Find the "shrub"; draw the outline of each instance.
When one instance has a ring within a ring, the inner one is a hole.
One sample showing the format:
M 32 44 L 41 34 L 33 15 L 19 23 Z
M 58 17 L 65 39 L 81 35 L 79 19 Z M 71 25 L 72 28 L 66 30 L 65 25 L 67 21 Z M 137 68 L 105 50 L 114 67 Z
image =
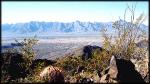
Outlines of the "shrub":
M 25 78 L 25 75 L 26 77 L 28 72 L 30 72 L 31 74 L 32 70 L 30 68 L 31 65 L 34 57 L 35 55 L 33 48 L 33 46 L 37 43 L 38 39 L 37 41 L 36 38 L 28 38 L 30 39 L 25 39 L 21 42 L 18 42 L 16 39 L 16 42 L 24 46 L 19 48 L 20 49 L 13 48 L 6 50 L 3 55 L 1 61 L 2 65 L 1 70 L 2 70 L 1 79 L 2 79 L 1 81 L 2 83 L 9 82 L 18 82 Z
M 116 21 L 114 22 L 112 27 L 114 28 L 116 34 L 114 35 L 110 35 L 106 34 L 108 33 L 106 28 L 103 28 L 101 32 L 102 32 L 102 36 L 104 39 L 103 43 L 103 47 L 108 50 L 109 50 L 109 51 L 111 55 L 113 54 L 118 57 L 125 58 L 123 59 L 128 59 L 133 58 L 133 53 L 136 52 L 137 46 L 136 47 L 136 42 L 143 39 L 147 39 L 146 32 L 144 29 L 142 29 L 141 25 L 142 23 L 146 18 L 143 13 L 136 19 L 135 18 L 135 13 L 136 3 L 132 8 L 128 6 L 127 7 L 125 10 L 124 16 L 124 20 Z M 126 19 L 126 12 L 129 10 L 131 14 L 131 16 L 129 13 L 128 16 L 130 15 L 131 17 L 131 22 L 127 22 L 125 21 Z
M 27 70 L 32 71 L 30 70 L 29 70 L 31 65 L 32 65 L 33 58 L 35 57 L 35 53 L 33 49 L 33 47 L 36 43 L 37 44 L 38 41 L 35 37 L 33 38 L 26 39 L 26 37 L 22 42 L 18 42 L 17 40 L 15 41 L 19 43 L 24 46 L 20 48 L 19 51 L 23 56 L 23 59 L 26 61 L 21 65 L 25 67 L 26 67 L 26 72 Z
M 54 66 L 61 67 L 64 69 L 65 73 L 64 75 L 66 76 L 64 77 L 71 76 L 71 80 L 73 77 L 76 81 L 79 78 L 83 78 L 88 75 L 91 74 L 96 75 L 94 74 L 96 70 L 97 72 L 99 69 L 104 70 L 106 69 L 109 63 L 110 57 L 111 57 L 108 53 L 108 52 L 104 50 L 105 51 L 99 51 L 101 50 L 97 49 L 93 51 L 92 52 L 92 58 L 90 58 L 87 60 L 82 60 L 82 56 L 65 56 L 64 58 L 60 59 L 57 60 L 57 63 L 54 64 Z M 77 70 L 78 66 L 82 66 L 84 67 L 83 71 L 84 69 L 84 72 L 82 76 L 81 77 L 80 73 L 77 73 Z
M 71 73 L 73 75 L 75 71 L 79 64 L 83 64 L 80 62 L 82 62 L 80 58 L 81 57 L 75 57 L 67 56 L 65 57 L 56 61 L 58 62 L 53 65 L 56 66 L 61 67 L 67 72 L 70 71 L 70 75 Z M 65 73 L 65 74 L 66 75 L 68 73 Z
M 111 58 L 111 55 L 105 50 L 102 51 L 96 50 L 93 52 L 93 59 L 91 59 L 91 63 L 92 61 L 94 63 L 93 68 L 97 70 L 101 69 L 102 70 L 106 69 L 108 67 L 110 58 Z

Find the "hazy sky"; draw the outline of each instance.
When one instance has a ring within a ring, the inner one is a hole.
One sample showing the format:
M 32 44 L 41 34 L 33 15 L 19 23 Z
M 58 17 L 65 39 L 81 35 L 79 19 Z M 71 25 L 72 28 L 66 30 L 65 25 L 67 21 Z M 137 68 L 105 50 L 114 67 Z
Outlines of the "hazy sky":
M 18 2 L 12 1 L 14 2 L 6 1 L 8 2 L 3 1 L 2 4 L 2 24 L 7 23 L 13 23 L 35 21 L 42 21 L 49 22 L 53 21 L 66 22 L 70 22 L 78 20 L 82 21 L 86 21 L 95 22 L 93 21 L 101 22 L 105 22 L 114 21 L 119 19 L 119 15 L 123 20 L 123 16 L 126 6 L 127 8 L 126 4 L 128 3 L 130 6 L 136 2 L 133 2 L 94 2 L 74 2 L 76 1 L 68 2 L 46 2 L 26 2 L 24 1 Z M 137 5 L 135 13 L 135 17 L 137 17 L 142 13 L 144 13 L 147 18 L 144 24 L 148 25 L 148 2 L 138 2 Z M 126 17 L 129 19 L 131 17 Z M 129 14 L 127 15 L 129 16 Z

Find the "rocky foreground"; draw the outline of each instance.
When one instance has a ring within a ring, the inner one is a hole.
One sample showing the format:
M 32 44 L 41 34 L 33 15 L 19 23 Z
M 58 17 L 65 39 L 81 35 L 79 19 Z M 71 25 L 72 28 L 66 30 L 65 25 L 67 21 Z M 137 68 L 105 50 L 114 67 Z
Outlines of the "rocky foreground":
M 93 52 L 97 51 L 96 50 L 100 51 L 100 53 L 105 50 L 101 47 L 97 46 L 93 46 L 87 45 L 82 48 L 82 52 L 81 53 L 81 49 L 76 52 L 74 52 L 74 54 L 68 54 L 68 55 L 63 62 L 63 58 L 61 59 L 56 60 L 38 59 L 33 60 L 33 64 L 31 66 L 32 73 L 21 66 L 20 64 L 24 62 L 24 59 L 23 59 L 21 54 L 13 53 L 2 53 L 1 64 L 2 73 L 1 80 L 2 78 L 1 83 L 8 82 L 26 82 L 28 83 L 39 82 L 62 83 L 66 82 L 67 83 L 127 83 L 132 82 L 149 83 L 149 71 L 148 62 L 149 64 L 148 55 L 148 51 L 147 49 L 146 55 L 143 56 L 139 54 L 141 56 L 136 56 L 132 59 L 128 60 L 122 58 L 118 58 L 114 55 L 113 55 L 109 58 L 105 69 L 97 68 L 93 68 L 96 66 L 93 65 L 88 63 L 93 63 L 89 61 L 89 59 L 93 59 L 92 56 Z M 143 48 L 143 46 L 148 46 L 143 44 L 138 44 L 139 48 Z M 77 58 L 75 58 L 71 57 L 77 55 L 75 56 L 81 56 L 81 59 Z M 35 76 L 30 79 L 28 78 L 31 77 L 27 75 L 31 74 Z M 88 68 L 92 68 L 94 69 L 88 69 L 91 70 L 90 74 L 87 72 Z M 39 70 L 37 70 L 37 66 L 39 66 L 39 64 L 40 66 Z M 40 65 L 42 63 L 45 65 Z M 8 73 L 3 73 L 6 71 Z M 71 74 L 75 74 L 76 75 L 71 75 Z M 104 62 L 107 60 L 103 60 Z M 104 64 L 98 66 L 100 66 L 100 67 Z M 85 65 L 81 65 L 84 64 L 85 62 Z M 138 54 L 138 49 L 137 52 Z M 110 51 L 105 51 L 108 52 Z M 76 54 L 75 53 L 79 52 Z M 83 55 L 78 55 L 81 54 Z M 73 62 L 76 61 L 78 62 Z M 73 65 L 71 64 L 74 63 Z

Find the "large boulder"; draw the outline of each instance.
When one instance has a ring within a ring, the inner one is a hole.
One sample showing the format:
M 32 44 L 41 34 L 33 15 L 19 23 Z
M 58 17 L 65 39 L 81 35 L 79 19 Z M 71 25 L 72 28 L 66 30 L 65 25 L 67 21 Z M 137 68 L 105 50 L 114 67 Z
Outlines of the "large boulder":
M 144 83 L 144 81 L 142 77 L 135 69 L 135 67 L 133 63 L 129 60 L 122 59 L 118 59 L 114 56 L 112 56 L 110 63 L 109 68 L 107 72 L 103 77 L 102 75 L 100 82 L 106 83 L 115 82 L 124 83 L 133 82 L 137 82 Z
M 142 40 L 136 43 L 136 44 L 138 48 L 137 47 L 135 51 L 137 51 L 133 53 L 133 58 L 130 59 L 135 66 L 135 68 L 142 76 L 142 78 L 145 78 L 147 74 L 148 72 L 149 74 L 149 54 L 148 45 L 148 41 L 146 40 Z
M 90 58 L 92 58 L 92 53 L 96 50 L 102 51 L 104 49 L 98 46 L 96 46 L 86 45 L 88 46 L 84 46 L 83 51 L 82 60 L 86 60 Z
M 51 83 L 64 83 L 65 82 L 63 73 L 61 69 L 57 67 L 51 66 L 49 66 L 45 68 L 44 69 L 40 74 L 40 78 L 45 81 Z
M 135 67 L 136 70 L 141 74 L 143 78 L 146 76 L 149 71 L 149 59 L 148 50 L 145 56 L 143 55 L 141 59 L 129 59 L 133 62 L 131 63 L 134 63 Z

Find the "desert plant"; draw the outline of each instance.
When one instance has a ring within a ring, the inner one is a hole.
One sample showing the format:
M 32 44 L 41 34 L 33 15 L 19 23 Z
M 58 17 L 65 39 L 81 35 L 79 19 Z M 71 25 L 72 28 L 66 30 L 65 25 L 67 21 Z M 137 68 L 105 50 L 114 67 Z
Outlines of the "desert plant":
M 110 58 L 111 58 L 111 55 L 105 50 L 101 51 L 97 49 L 93 51 L 92 55 L 92 59 L 90 59 L 88 63 L 90 63 L 89 67 L 87 64 L 88 70 L 89 68 L 91 72 L 92 69 L 92 71 L 101 69 L 102 70 L 106 69 L 108 67 Z
M 35 37 L 33 38 L 25 39 L 21 42 L 20 42 L 16 40 L 16 42 L 22 45 L 24 45 L 18 49 L 19 48 L 11 48 L 5 51 L 2 57 L 2 62 L 3 60 L 1 70 L 2 70 L 1 79 L 2 79 L 1 82 L 16 82 L 20 81 L 24 79 L 24 75 L 26 75 L 28 71 L 31 72 L 33 71 L 29 69 L 31 68 L 30 67 L 32 63 L 33 59 L 35 55 L 33 48 L 33 47 L 37 42 L 38 41 Z M 17 78 L 20 77 L 22 78 Z M 18 70 L 15 70 L 16 69 Z
M 106 34 L 108 33 L 106 28 L 103 28 L 101 32 L 102 32 L 102 37 L 104 38 L 103 45 L 104 49 L 110 50 L 109 51 L 111 55 L 114 54 L 115 56 L 127 59 L 129 59 L 133 57 L 133 53 L 136 52 L 136 47 L 137 49 L 136 42 L 138 42 L 140 40 L 147 39 L 146 32 L 144 29 L 142 29 L 141 25 L 142 23 L 146 18 L 143 13 L 136 19 L 135 18 L 135 13 L 136 3 L 135 5 L 131 5 L 133 6 L 131 7 L 127 5 L 127 9 L 126 7 L 124 15 L 124 20 L 114 21 L 116 22 L 114 22 L 112 27 L 113 27 L 115 31 L 115 35 L 110 35 Z M 126 14 L 127 16 L 126 12 L 128 11 L 128 9 L 131 14 L 132 15 L 128 14 L 131 18 L 130 17 L 131 21 L 130 22 L 126 22 Z
M 38 39 L 37 41 L 36 37 L 32 38 L 30 38 L 26 39 L 26 38 L 21 42 L 20 42 L 16 40 L 16 42 L 21 44 L 22 45 L 24 46 L 20 48 L 19 51 L 23 56 L 23 59 L 26 61 L 21 65 L 27 68 L 25 69 L 31 71 L 29 70 L 31 65 L 32 65 L 33 58 L 35 57 L 35 53 L 33 49 L 33 47 L 36 43 L 37 45 Z

